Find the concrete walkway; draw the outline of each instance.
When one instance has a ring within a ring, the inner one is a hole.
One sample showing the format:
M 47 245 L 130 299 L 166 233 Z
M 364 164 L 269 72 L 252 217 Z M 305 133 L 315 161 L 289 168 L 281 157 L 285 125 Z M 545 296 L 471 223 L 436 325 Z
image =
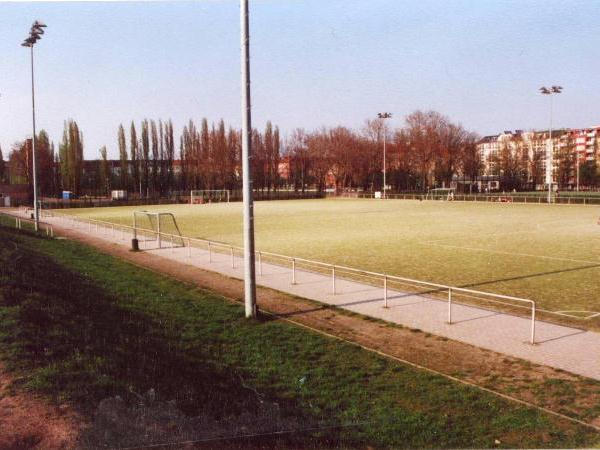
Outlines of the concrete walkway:
M 600 333 L 562 326 L 540 321 L 536 322 L 536 345 L 529 344 L 531 320 L 524 318 L 476 307 L 454 304 L 452 325 L 447 323 L 447 302 L 399 291 L 388 289 L 388 308 L 383 308 L 383 289 L 337 277 L 336 284 L 336 295 L 332 295 L 332 278 L 328 276 L 296 268 L 296 284 L 292 284 L 292 268 L 262 262 L 262 275 L 257 275 L 257 284 L 301 297 L 333 305 L 358 313 L 392 322 L 490 350 L 595 379 L 600 381 Z M 196 248 L 178 247 L 157 249 L 155 242 L 141 242 L 142 250 L 176 261 L 239 279 L 243 279 L 243 261 L 240 257 L 212 251 L 210 260 L 208 250 Z M 124 246 L 130 246 L 131 234 L 91 226 L 91 231 L 87 224 L 74 222 L 58 217 L 47 217 L 43 221 L 59 226 L 76 229 Z

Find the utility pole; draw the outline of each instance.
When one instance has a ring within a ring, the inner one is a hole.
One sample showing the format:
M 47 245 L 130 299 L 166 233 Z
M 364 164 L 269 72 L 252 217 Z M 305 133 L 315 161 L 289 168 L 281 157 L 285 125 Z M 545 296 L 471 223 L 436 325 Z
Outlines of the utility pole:
M 386 132 L 385 119 L 388 119 L 392 117 L 392 114 L 387 112 L 382 113 L 378 113 L 378 119 L 382 119 L 383 129 L 383 198 L 386 198 L 386 154 Z
M 240 0 L 241 42 L 241 72 L 242 96 L 241 100 L 242 118 L 242 163 L 243 185 L 243 229 L 244 251 L 244 282 L 245 316 L 250 319 L 257 316 L 256 295 L 255 259 L 253 192 L 252 174 L 250 161 L 252 157 L 251 138 L 251 111 L 250 78 L 249 29 L 249 15 L 248 0 Z
M 34 72 L 34 55 L 33 48 L 35 43 L 39 40 L 44 33 L 44 29 L 46 25 L 36 20 L 31 27 L 29 37 L 25 39 L 21 46 L 30 48 L 31 62 L 31 79 L 32 101 L 32 125 L 33 130 L 32 143 L 32 159 L 33 197 L 34 219 L 34 226 L 36 233 L 39 229 L 39 209 L 38 200 L 37 177 L 36 139 L 35 103 Z
M 546 150 L 546 182 L 548 185 L 548 196 L 547 201 L 549 205 L 551 203 L 553 175 L 553 161 L 554 145 L 552 137 L 553 106 L 553 95 L 561 93 L 563 88 L 559 86 L 554 85 L 549 88 L 543 87 L 539 89 L 542 94 L 550 96 L 550 117 L 549 140 Z

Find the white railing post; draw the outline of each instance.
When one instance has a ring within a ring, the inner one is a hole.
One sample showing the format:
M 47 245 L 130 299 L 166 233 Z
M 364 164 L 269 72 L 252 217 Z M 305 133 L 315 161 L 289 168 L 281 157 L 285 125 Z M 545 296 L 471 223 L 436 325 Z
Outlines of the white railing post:
M 19 228 L 19 219 L 17 218 L 15 218 L 15 228 Z
M 111 227 L 111 237 L 114 237 L 114 224 L 112 224 Z
M 233 247 L 230 247 L 231 259 L 231 264 L 232 268 L 236 268 L 235 267 L 234 250 Z
M 292 258 L 292 284 L 295 285 L 296 283 L 296 262 L 295 258 Z
M 388 304 L 387 279 L 387 275 L 384 275 L 384 308 L 388 308 Z
M 88 232 L 91 232 L 91 218 L 88 217 Z
M 212 263 L 212 256 L 211 241 L 209 241 L 208 244 L 209 259 L 209 263 Z
M 535 343 L 535 330 L 536 310 L 536 306 L 534 301 L 532 304 L 531 327 L 531 344 L 534 345 Z
M 50 235 L 52 239 L 54 236 L 53 227 L 52 225 L 50 228 Z
M 332 294 L 335 295 L 336 295 L 336 269 L 334 264 L 332 267 Z
M 188 258 L 191 258 L 192 254 L 191 256 L 191 242 L 189 238 L 188 238 L 187 242 L 188 250 Z
M 452 289 L 450 286 L 448 289 L 448 324 L 452 324 Z
M 258 251 L 258 262 L 259 276 L 261 276 L 263 275 L 262 260 L 262 252 L 260 251 Z
M 171 252 L 174 252 L 174 241 L 172 233 L 170 236 Z

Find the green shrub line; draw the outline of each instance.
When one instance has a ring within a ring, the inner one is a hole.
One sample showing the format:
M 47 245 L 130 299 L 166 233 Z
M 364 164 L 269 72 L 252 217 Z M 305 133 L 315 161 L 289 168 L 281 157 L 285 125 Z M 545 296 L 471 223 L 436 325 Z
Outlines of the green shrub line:
M 205 414 L 217 418 L 256 412 L 263 401 L 279 404 L 282 417 L 292 418 L 299 427 L 358 425 L 296 434 L 292 442 L 301 447 L 313 446 L 438 448 L 443 447 L 574 447 L 598 445 L 598 435 L 588 429 L 460 384 L 293 325 L 264 317 L 257 320 L 244 320 L 242 306 L 205 291 L 140 268 L 72 241 L 43 239 L 0 226 L 0 354 L 8 367 L 21 375 L 17 386 L 48 395 L 58 402 L 71 401 L 89 418 L 100 400 L 116 394 L 129 399 L 152 388 L 162 400 L 175 400 L 178 407 L 188 415 Z

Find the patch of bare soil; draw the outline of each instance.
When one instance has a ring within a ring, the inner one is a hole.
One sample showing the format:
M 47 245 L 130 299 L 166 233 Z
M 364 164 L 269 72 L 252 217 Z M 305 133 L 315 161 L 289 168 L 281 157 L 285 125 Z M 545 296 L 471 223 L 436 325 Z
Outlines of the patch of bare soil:
M 326 305 L 296 297 L 266 288 L 259 287 L 257 291 L 259 308 L 274 315 L 281 320 L 287 320 L 313 328 L 377 351 L 501 393 L 596 425 L 600 424 L 600 382 L 483 349 L 459 342 L 361 316 Z M 90 245 L 99 250 L 137 265 L 220 294 L 234 301 L 243 301 L 243 282 L 217 273 L 211 272 L 144 252 L 131 252 L 126 247 L 108 242 L 68 229 L 61 229 L 60 234 Z
M 67 405 L 54 406 L 47 401 L 22 391 L 14 391 L 10 386 L 14 380 L 0 364 L 0 449 L 68 449 L 75 448 L 82 425 L 82 419 Z

